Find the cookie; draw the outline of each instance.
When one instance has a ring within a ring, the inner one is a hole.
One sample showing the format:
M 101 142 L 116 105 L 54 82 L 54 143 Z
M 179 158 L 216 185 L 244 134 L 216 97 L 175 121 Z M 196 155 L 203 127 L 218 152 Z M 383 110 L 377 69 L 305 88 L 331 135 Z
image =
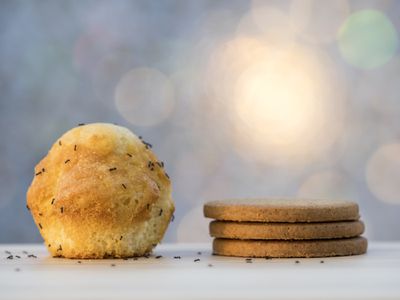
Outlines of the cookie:
M 211 221 L 209 229 L 211 237 L 237 239 L 262 239 L 268 240 L 272 239 L 283 240 L 325 239 L 354 237 L 361 235 L 364 231 L 364 223 L 360 221 L 344 221 L 336 222 L 314 223 L 271 223 L 249 222 Z
M 318 240 L 288 241 L 282 241 L 274 240 L 270 241 L 254 240 L 245 240 L 225 239 L 215 238 L 213 244 L 213 253 L 217 255 L 247 257 L 267 257 L 282 258 L 305 257 L 319 257 L 340 256 L 357 255 L 366 253 L 367 249 L 367 240 L 362 237 L 357 237 L 353 238 Z
M 274 199 L 239 199 L 212 201 L 204 204 L 204 216 L 218 220 L 235 221 L 278 222 L 316 222 L 339 221 L 344 221 L 359 220 L 358 204 L 354 202 L 335 200 L 298 199 L 297 199 L 272 198 Z

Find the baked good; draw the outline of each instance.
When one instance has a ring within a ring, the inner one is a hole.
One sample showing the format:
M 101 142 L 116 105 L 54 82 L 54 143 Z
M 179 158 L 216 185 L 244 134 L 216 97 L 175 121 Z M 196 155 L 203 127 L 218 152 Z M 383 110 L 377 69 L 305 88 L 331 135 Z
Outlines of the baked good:
M 309 199 L 268 198 L 264 199 L 232 199 L 207 202 L 204 206 L 204 216 L 216 219 L 210 223 L 210 235 L 216 237 L 213 242 L 213 253 L 217 255 L 251 257 L 275 257 L 279 258 L 302 257 L 320 257 L 364 254 L 367 249 L 367 240 L 359 236 L 364 230 L 364 224 L 359 219 L 358 205 L 353 202 L 337 200 L 323 200 Z
M 207 202 L 204 206 L 204 216 L 218 220 L 235 221 L 279 222 L 314 222 L 341 221 L 359 220 L 358 204 L 354 202 L 337 200 L 296 199 L 272 198 L 270 199 L 267 198 L 263 199 L 232 199 Z
M 248 240 L 224 239 L 216 238 L 213 242 L 213 253 L 218 255 L 246 257 L 275 257 L 280 258 L 303 257 L 325 257 L 334 256 L 357 255 L 365 253 L 367 250 L 367 240 L 362 237 L 356 237 L 354 238 L 320 240 L 303 240 L 293 241 L 273 240 L 269 241 L 263 240 Z
M 119 258 L 143 255 L 150 252 L 161 240 L 173 214 L 174 208 L 169 177 L 164 170 L 163 163 L 158 160 L 151 150 L 151 145 L 143 141 L 126 128 L 112 124 L 96 123 L 76 127 L 67 132 L 54 143 L 49 152 L 35 167 L 35 175 L 27 193 L 27 206 L 30 210 L 48 249 L 52 255 L 70 258 L 97 258 L 114 257 Z
M 209 229 L 211 237 L 237 239 L 262 239 L 269 240 L 273 239 L 286 240 L 328 239 L 337 238 L 355 237 L 361 235 L 364 231 L 364 223 L 361 221 L 349 221 L 327 222 L 301 223 L 274 223 L 252 222 L 211 221 Z

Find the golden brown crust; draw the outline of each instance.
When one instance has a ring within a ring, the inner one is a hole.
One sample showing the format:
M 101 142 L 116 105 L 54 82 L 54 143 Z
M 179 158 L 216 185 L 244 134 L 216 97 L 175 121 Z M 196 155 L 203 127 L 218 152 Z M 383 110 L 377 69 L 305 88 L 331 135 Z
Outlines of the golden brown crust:
M 265 199 L 231 199 L 207 202 L 204 206 L 204 215 L 210 218 L 227 221 L 243 221 L 266 222 L 317 222 L 359 220 L 358 206 L 356 203 L 348 201 L 307 199 L 301 199 L 269 198 Z
M 355 238 L 319 240 L 287 241 L 280 241 L 274 240 L 270 241 L 254 240 L 214 239 L 213 246 L 213 253 L 217 255 L 247 257 L 270 257 L 279 258 L 302 257 L 319 257 L 340 256 L 357 255 L 366 253 L 367 249 L 367 240 L 362 237 L 357 237 Z
M 160 163 L 147 145 L 126 128 L 110 124 L 98 123 L 73 128 L 56 141 L 45 158 L 35 168 L 35 175 L 27 194 L 27 203 L 49 250 L 53 256 L 76 258 L 124 257 L 142 255 L 150 251 L 162 238 L 174 210 L 169 179 Z
M 258 239 L 275 240 L 297 240 L 320 239 L 344 238 L 351 237 L 355 237 L 361 235 L 364 231 L 364 224 L 360 221 L 349 221 L 316 223 L 273 223 L 249 222 L 211 221 L 210 226 L 210 235 L 213 237 L 235 239 Z

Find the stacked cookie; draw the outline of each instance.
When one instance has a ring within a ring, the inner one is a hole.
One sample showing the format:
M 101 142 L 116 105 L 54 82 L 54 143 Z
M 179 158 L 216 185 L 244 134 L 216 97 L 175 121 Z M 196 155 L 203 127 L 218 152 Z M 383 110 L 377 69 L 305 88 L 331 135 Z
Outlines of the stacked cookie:
M 358 204 L 352 202 L 344 201 L 300 199 L 237 199 L 231 200 L 210 201 L 204 205 L 204 216 L 215 219 L 210 224 L 210 235 L 215 238 L 213 242 L 213 253 L 219 255 L 249 257 L 318 257 L 356 255 L 365 253 L 367 249 L 367 240 L 360 236 L 364 231 L 364 224 L 359 218 Z

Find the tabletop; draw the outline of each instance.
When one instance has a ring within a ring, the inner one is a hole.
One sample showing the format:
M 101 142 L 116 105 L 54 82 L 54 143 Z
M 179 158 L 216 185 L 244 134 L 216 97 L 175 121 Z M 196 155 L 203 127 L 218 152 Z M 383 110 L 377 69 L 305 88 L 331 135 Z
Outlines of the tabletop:
M 31 244 L 0 244 L 0 299 L 162 299 L 323 299 L 400 299 L 400 242 L 370 242 L 367 254 L 359 256 L 327 258 L 297 259 L 253 259 L 213 256 L 210 244 L 160 244 L 151 256 L 141 258 L 93 260 L 74 260 L 50 257 L 43 245 Z

